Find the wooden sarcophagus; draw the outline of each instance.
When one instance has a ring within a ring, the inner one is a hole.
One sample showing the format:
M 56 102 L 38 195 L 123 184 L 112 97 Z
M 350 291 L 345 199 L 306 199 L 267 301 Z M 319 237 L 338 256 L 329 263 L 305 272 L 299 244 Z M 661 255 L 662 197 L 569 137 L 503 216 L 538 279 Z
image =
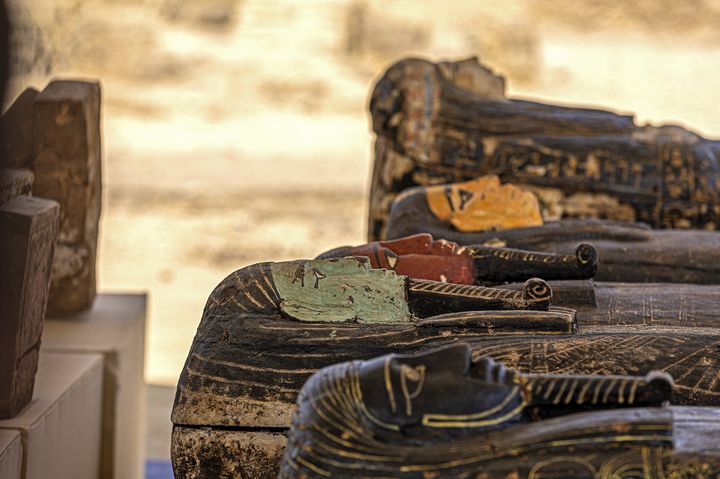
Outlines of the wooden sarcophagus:
M 542 217 L 540 205 L 531 193 L 511 184 L 500 184 L 497 177 L 480 177 L 470 181 L 423 187 L 415 187 L 403 191 L 392 204 L 387 230 L 387 239 L 393 240 L 421 233 L 425 233 L 479 250 L 490 247 L 507 247 L 526 251 L 527 264 L 532 264 L 534 252 L 573 254 L 580 243 L 589 242 L 596 248 L 599 262 L 595 279 L 603 281 L 648 282 L 666 282 L 712 284 L 720 283 L 720 232 L 688 229 L 651 229 L 647 224 L 594 219 L 567 219 L 545 222 Z M 493 204 L 501 204 L 508 209 L 493 208 Z M 515 205 L 530 205 L 516 209 Z
M 376 84 L 370 102 L 373 128 L 376 138 L 369 215 L 369 240 L 385 239 L 390 208 L 397 195 L 408 187 L 435 185 L 472 179 L 483 175 L 496 174 L 504 181 L 531 186 L 548 201 L 548 206 L 566 217 L 583 217 L 642 222 L 658 228 L 717 228 L 720 209 L 719 188 L 720 167 L 716 160 L 720 150 L 720 142 L 707 140 L 687 130 L 673 126 L 663 127 L 637 126 L 631 116 L 587 108 L 573 108 L 506 98 L 504 91 L 504 80 L 479 64 L 476 59 L 435 64 L 421 59 L 407 59 L 394 64 Z
M 393 353 L 413 354 L 462 340 L 470 345 L 472 358 L 491 357 L 524 374 L 624 375 L 641 376 L 652 370 L 664 371 L 675 378 L 674 404 L 689 406 L 720 406 L 720 381 L 716 381 L 720 360 L 720 331 L 715 314 L 720 306 L 720 287 L 711 285 L 647 284 L 632 285 L 582 282 L 584 288 L 592 288 L 591 299 L 567 299 L 562 302 L 576 307 L 553 306 L 553 292 L 546 281 L 535 279 L 501 288 L 414 279 L 389 269 L 373 269 L 367 259 L 350 257 L 257 264 L 237 271 L 223 281 L 210 296 L 179 382 L 172 418 L 174 424 L 172 454 L 175 477 L 275 477 L 298 394 L 306 379 L 319 369 L 340 362 L 360 360 Z
M 288 479 L 315 477 L 423 479 L 432 478 L 538 479 L 543 478 L 705 478 L 720 475 L 720 408 L 668 407 L 673 386 L 670 376 L 654 371 L 643 377 L 524 374 L 508 369 L 489 358 L 474 358 L 468 344 L 457 344 L 416 355 L 388 355 L 364 361 L 354 361 L 330 366 L 311 376 L 300 393 L 279 478 Z

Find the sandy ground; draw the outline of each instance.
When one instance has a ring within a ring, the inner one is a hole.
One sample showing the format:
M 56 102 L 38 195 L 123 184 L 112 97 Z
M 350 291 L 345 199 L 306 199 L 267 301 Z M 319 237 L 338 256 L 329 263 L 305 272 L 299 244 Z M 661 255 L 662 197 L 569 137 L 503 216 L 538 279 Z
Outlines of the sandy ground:
M 254 262 L 311 257 L 333 246 L 363 242 L 372 141 L 365 105 L 375 77 L 401 56 L 420 55 L 436 59 L 477 55 L 509 79 L 509 94 L 568 103 L 599 105 L 637 114 L 639 120 L 680 122 L 710 136 L 720 137 L 720 117 L 716 113 L 720 72 L 719 2 L 621 1 L 612 2 L 511 0 L 506 2 L 306 0 L 23 0 L 23 14 L 36 25 L 23 31 L 35 40 L 24 47 L 16 93 L 29 83 L 42 87 L 49 76 L 101 78 L 104 94 L 104 157 L 105 197 L 98 266 L 101 291 L 150 291 L 146 379 L 153 384 L 175 384 L 209 292 L 221 279 L 235 269 Z

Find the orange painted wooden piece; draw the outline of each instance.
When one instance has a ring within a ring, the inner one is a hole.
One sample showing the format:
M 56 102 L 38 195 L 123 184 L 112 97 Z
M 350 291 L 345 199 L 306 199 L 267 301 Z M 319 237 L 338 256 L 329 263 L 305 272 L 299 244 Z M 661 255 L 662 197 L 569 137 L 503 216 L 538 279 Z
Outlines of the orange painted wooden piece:
M 501 185 L 499 178 L 494 175 L 487 175 L 466 182 L 427 187 L 427 201 L 432 212 L 438 219 L 451 223 L 457 230 L 466 232 L 496 230 L 543 225 L 543 221 L 539 204 L 534 194 L 511 184 Z

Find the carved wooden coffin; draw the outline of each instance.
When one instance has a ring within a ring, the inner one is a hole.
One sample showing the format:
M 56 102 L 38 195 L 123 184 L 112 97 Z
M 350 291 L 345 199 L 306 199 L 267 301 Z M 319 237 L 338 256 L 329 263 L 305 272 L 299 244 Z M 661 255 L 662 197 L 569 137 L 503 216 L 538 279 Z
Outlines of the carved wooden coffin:
M 367 261 L 356 258 L 263 263 L 238 270 L 223 281 L 210 296 L 179 382 L 173 413 L 173 464 L 177 478 L 228 474 L 243 477 L 273 477 L 275 470 L 257 473 L 280 456 L 283 442 L 282 435 L 289 425 L 298 391 L 312 373 L 331 364 L 393 353 L 412 353 L 462 340 L 471 345 L 473 358 L 490 356 L 523 373 L 601 375 L 640 375 L 655 368 L 673 375 L 677 380 L 674 402 L 681 405 L 720 405 L 720 381 L 715 381 L 720 362 L 717 352 L 720 341 L 716 312 L 720 306 L 720 290 L 715 286 L 660 284 L 638 284 L 633 292 L 624 284 L 598 284 L 591 301 L 578 301 L 578 310 L 549 306 L 551 293 L 545 281 L 528 280 L 519 291 L 409 279 L 390 270 L 372 269 Z
M 654 230 L 643 224 L 618 222 L 603 220 L 564 220 L 491 231 L 474 231 L 472 227 L 463 227 L 475 223 L 466 219 L 486 214 L 484 206 L 474 202 L 473 181 L 427 187 L 417 187 L 406 190 L 393 202 L 386 235 L 392 240 L 419 233 L 430 233 L 436 238 L 442 238 L 462 245 L 507 247 L 538 252 L 573 254 L 581 242 L 588 241 L 596 248 L 599 260 L 595 279 L 603 281 L 646 282 L 683 282 L 713 284 L 720 282 L 720 233 L 713 231 L 685 230 Z M 444 211 L 438 206 L 444 202 Z
M 0 419 L 6 419 L 14 416 L 31 401 L 38 358 L 43 321 L 45 316 L 50 280 L 51 269 L 60 213 L 58 204 L 54 201 L 19 195 L 0 206 L 0 306 Z
M 569 207 L 563 215 L 641 221 L 655 227 L 717 229 L 719 212 L 718 179 L 720 168 L 715 159 L 720 151 L 720 142 L 706 140 L 678 127 L 637 127 L 632 117 L 599 110 L 566 107 L 505 98 L 503 89 L 504 83 L 474 60 L 434 64 L 420 59 L 408 59 L 393 65 L 375 85 L 370 104 L 376 140 L 369 215 L 369 240 L 385 239 L 388 213 L 395 197 L 405 188 L 465 180 L 488 174 L 498 174 L 503 180 L 549 189 L 566 199 L 558 202 L 573 204 L 577 200 L 585 206 L 577 211 Z M 590 200 L 577 198 L 578 193 L 590 194 Z
M 670 398 L 672 379 L 664 373 L 652 373 L 645 377 L 619 376 L 577 376 L 516 373 L 485 357 L 473 360 L 470 348 L 461 342 L 449 347 L 416 355 L 387 355 L 367 361 L 355 361 L 327 367 L 312 376 L 301 390 L 279 478 L 290 479 L 309 477 L 389 477 L 409 479 L 444 478 L 584 478 L 637 477 L 661 479 L 671 477 L 713 477 L 720 474 L 720 412 L 719 408 L 662 407 Z
M 48 312 L 56 316 L 86 310 L 92 305 L 96 290 L 95 268 L 99 218 L 101 206 L 101 176 L 100 87 L 98 83 L 75 81 L 53 81 L 33 99 L 32 166 L 35 176 L 34 194 L 59 201 L 61 207 L 61 221 L 53 270 Z

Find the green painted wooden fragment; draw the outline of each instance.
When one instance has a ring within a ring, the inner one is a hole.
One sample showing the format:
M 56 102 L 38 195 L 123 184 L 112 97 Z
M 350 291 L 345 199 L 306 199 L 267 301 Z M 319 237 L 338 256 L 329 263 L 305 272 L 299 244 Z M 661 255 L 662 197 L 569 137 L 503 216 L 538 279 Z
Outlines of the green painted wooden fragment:
M 344 258 L 335 260 L 313 260 L 273 263 L 271 267 L 274 282 L 282 299 L 281 310 L 290 316 L 301 321 L 320 322 L 336 322 L 355 321 L 363 323 L 387 323 L 410 322 L 410 314 L 406 296 L 406 277 L 389 270 L 371 269 L 368 260 L 355 258 Z

